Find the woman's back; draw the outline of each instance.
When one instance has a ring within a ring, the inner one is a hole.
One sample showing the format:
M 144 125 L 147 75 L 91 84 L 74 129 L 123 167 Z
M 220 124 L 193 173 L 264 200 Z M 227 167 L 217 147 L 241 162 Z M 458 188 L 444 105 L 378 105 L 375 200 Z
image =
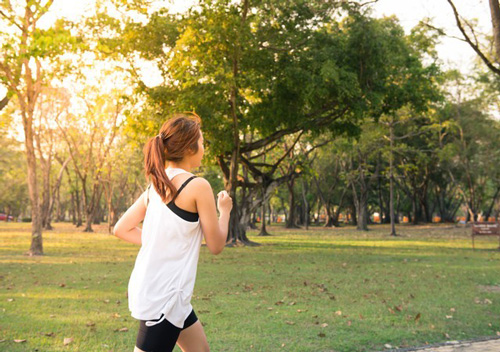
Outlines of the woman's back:
M 189 201 L 195 201 L 186 191 L 194 176 L 185 176 L 188 172 L 181 169 L 167 168 L 167 175 L 176 185 L 178 176 L 185 180 L 178 188 L 178 196 L 175 200 L 165 204 L 153 186 L 147 188 L 146 195 L 147 208 L 142 231 L 142 245 L 137 257 L 134 269 L 129 282 L 129 307 L 133 317 L 142 320 L 151 320 L 159 318 L 162 314 L 173 324 L 180 328 L 192 309 L 190 302 L 194 286 L 200 247 L 203 235 L 198 214 L 182 207 L 189 205 Z

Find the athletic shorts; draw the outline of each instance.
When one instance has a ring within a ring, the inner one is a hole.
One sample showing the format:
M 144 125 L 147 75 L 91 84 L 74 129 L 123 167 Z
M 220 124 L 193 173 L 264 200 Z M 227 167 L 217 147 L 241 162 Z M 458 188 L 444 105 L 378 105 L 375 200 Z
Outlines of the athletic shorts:
M 171 352 L 175 346 L 180 333 L 183 330 L 194 324 L 198 319 L 193 309 L 190 314 L 185 320 L 183 328 L 179 328 L 170 323 L 167 319 L 164 319 L 163 315 L 158 319 L 150 321 L 156 322 L 162 319 L 161 323 L 151 326 L 147 326 L 146 321 L 142 320 L 139 321 L 139 330 L 136 342 L 136 347 L 146 352 Z

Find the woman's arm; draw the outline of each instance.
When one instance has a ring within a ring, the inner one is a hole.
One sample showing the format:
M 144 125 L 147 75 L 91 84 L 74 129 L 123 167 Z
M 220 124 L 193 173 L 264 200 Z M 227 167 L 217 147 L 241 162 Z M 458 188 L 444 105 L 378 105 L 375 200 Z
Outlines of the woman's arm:
M 145 218 L 146 208 L 144 201 L 144 192 L 136 201 L 122 216 L 115 225 L 113 230 L 113 234 L 117 237 L 129 242 L 136 244 L 142 244 L 141 239 L 142 233 L 142 229 L 136 226 Z
M 216 204 L 212 189 L 208 181 L 207 181 L 201 177 L 199 177 L 192 181 L 196 183 L 196 196 L 195 196 L 197 211 L 198 211 L 201 225 L 207 246 L 210 252 L 215 255 L 221 253 L 225 246 L 228 233 L 230 214 L 232 207 L 232 199 L 227 195 L 218 195 L 219 209 L 220 215 L 218 219 L 217 215 Z

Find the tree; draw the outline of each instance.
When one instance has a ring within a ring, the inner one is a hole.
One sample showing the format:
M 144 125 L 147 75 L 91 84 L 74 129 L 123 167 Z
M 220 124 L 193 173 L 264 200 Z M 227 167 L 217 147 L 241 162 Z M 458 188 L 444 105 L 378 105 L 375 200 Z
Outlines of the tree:
M 0 23 L 4 31 L 0 32 L 1 53 L 0 60 L 0 81 L 8 90 L 7 97 L 15 96 L 20 112 L 24 131 L 27 165 L 28 185 L 32 214 L 32 229 L 31 244 L 28 255 L 43 255 L 42 227 L 37 176 L 36 158 L 34 144 L 33 120 L 37 101 L 43 86 L 49 80 L 50 70 L 56 61 L 60 61 L 61 54 L 75 46 L 76 42 L 63 21 L 58 21 L 50 28 L 45 30 L 38 27 L 39 20 L 51 9 L 53 1 L 30 0 L 14 5 L 9 1 L 0 2 Z M 4 97 L 1 102 L 6 102 Z
M 76 174 L 81 182 L 82 199 L 86 218 L 85 232 L 92 232 L 92 224 L 103 193 L 103 181 L 107 165 L 113 159 L 110 155 L 117 135 L 124 121 L 122 114 L 126 103 L 120 91 L 115 91 L 110 94 L 105 94 L 89 86 L 82 94 L 81 98 L 85 106 L 82 115 L 78 116 L 69 113 L 59 117 L 56 121 L 70 154 Z
M 490 55 L 485 49 L 481 48 L 474 29 L 472 25 L 460 15 L 453 1 L 451 0 L 447 0 L 453 11 L 457 26 L 462 34 L 464 39 L 491 71 L 498 76 L 500 76 L 500 9 L 499 0 L 489 0 L 489 4 L 492 22 L 493 45 L 494 51 L 493 55 Z

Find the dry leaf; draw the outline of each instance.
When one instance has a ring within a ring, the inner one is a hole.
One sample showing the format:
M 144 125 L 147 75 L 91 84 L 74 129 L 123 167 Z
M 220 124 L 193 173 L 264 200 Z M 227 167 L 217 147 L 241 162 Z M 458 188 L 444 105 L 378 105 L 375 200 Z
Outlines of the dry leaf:
M 126 332 L 129 330 L 127 329 L 129 328 L 125 327 L 118 330 L 120 332 Z
M 391 314 L 395 314 L 395 312 L 392 308 L 388 307 L 388 309 Z
M 87 321 L 86 326 L 90 327 L 95 326 L 95 322 L 88 322 Z
M 44 335 L 49 337 L 53 337 L 55 335 L 54 332 L 48 332 L 50 333 L 45 333 Z
M 59 285 L 60 287 L 64 287 L 67 285 L 64 283 L 60 283 Z
M 317 335 L 320 337 L 325 337 L 326 335 L 322 332 L 321 332 Z
M 400 304 L 399 306 L 395 306 L 394 309 L 400 312 L 402 311 L 402 307 Z
M 295 302 L 290 302 L 289 305 L 292 306 L 296 304 Z
M 328 324 L 327 323 L 323 323 L 322 325 L 321 323 L 321 327 L 323 327 L 323 328 L 328 326 Z
M 68 345 L 73 342 L 73 338 L 69 337 L 71 338 L 64 338 L 63 343 L 64 345 Z
M 336 311 L 335 314 L 339 316 L 343 315 L 342 314 L 342 311 L 338 310 L 340 311 Z
M 352 322 L 349 320 L 347 323 L 348 326 L 351 326 Z
M 8 302 L 12 302 L 16 299 L 12 298 L 7 299 Z
M 448 319 L 452 319 L 454 317 L 451 315 L 446 315 L 447 320 Z
M 286 324 L 290 325 L 294 325 L 295 323 L 291 321 L 286 321 Z
M 23 343 L 27 341 L 26 339 L 14 339 L 14 342 L 17 343 Z
M 418 322 L 421 317 L 421 313 L 418 313 L 415 318 L 415 322 Z
M 450 308 L 451 313 L 452 312 L 455 312 L 455 308 Z
M 385 344 L 384 347 L 388 349 L 392 349 L 392 345 L 388 344 Z

